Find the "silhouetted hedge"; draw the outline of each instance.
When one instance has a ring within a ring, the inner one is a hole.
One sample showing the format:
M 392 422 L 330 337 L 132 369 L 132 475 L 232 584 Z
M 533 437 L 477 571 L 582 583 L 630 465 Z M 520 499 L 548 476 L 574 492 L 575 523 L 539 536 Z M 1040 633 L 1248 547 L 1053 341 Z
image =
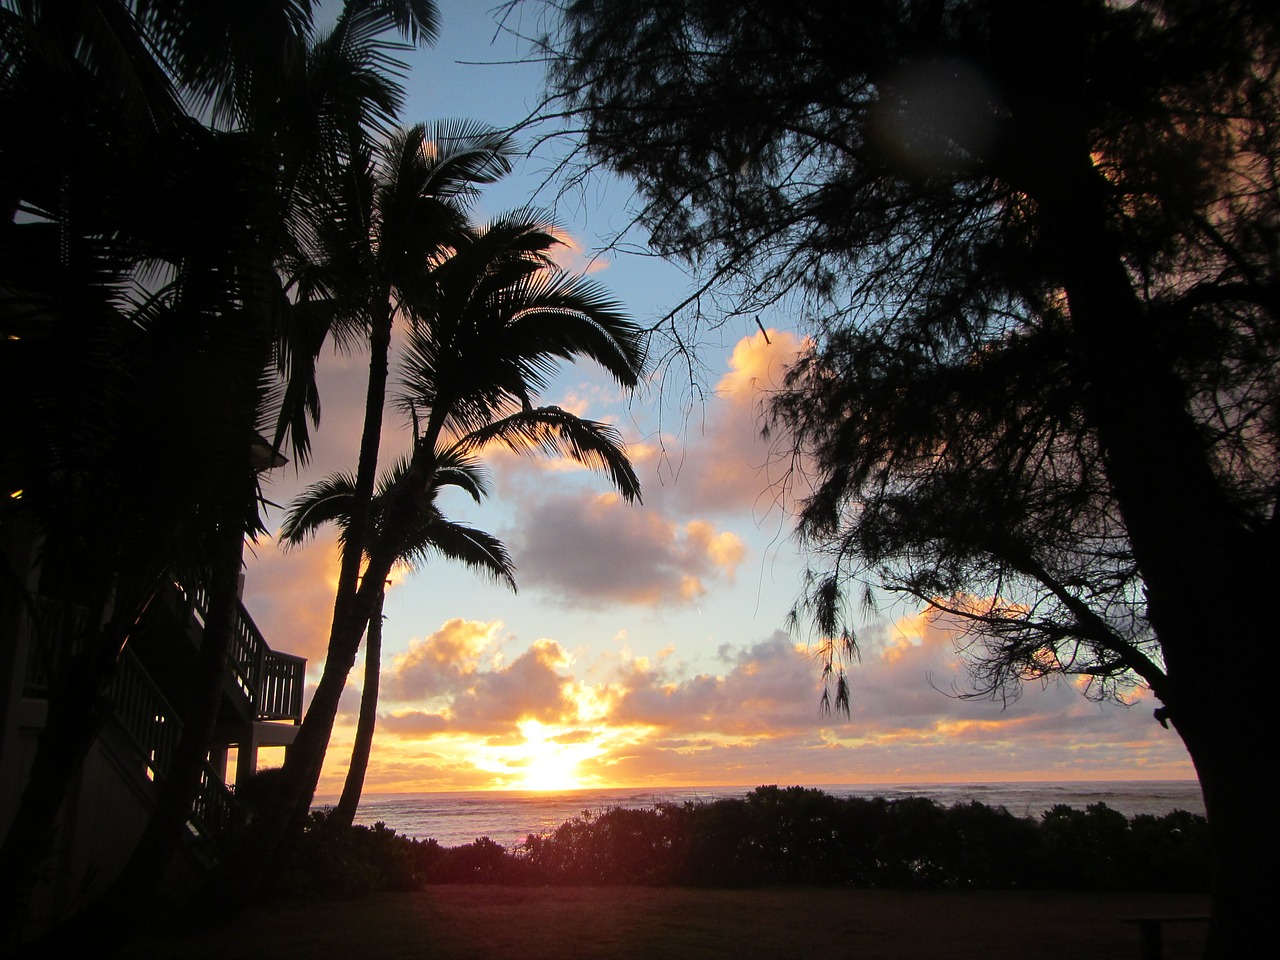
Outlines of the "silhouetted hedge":
M 271 881 L 267 887 L 285 896 L 330 897 L 353 897 L 376 891 L 413 889 L 422 885 L 427 875 L 421 865 L 430 859 L 422 855 L 421 847 L 440 847 L 433 841 L 420 842 L 401 836 L 381 822 L 371 828 L 362 826 L 336 828 L 327 822 L 327 813 L 313 812 L 302 834 L 284 845 L 270 867 Z
M 1139 816 L 1131 820 L 1099 803 L 1081 811 L 1057 805 L 1038 821 L 975 802 L 946 808 L 924 797 L 896 800 L 835 797 L 814 789 L 769 786 L 756 789 L 744 798 L 641 810 L 611 809 L 574 818 L 549 835 L 530 837 L 511 857 L 529 867 L 536 882 L 582 884 L 610 883 L 751 886 L 770 884 L 829 884 L 885 888 L 997 887 L 1202 890 L 1208 883 L 1207 825 L 1204 818 L 1179 811 L 1163 817 Z
M 741 798 L 640 809 L 611 808 L 574 817 L 549 834 L 533 835 L 512 851 L 486 837 L 455 848 L 401 837 L 384 825 L 328 830 L 323 814 L 314 814 L 307 832 L 281 864 L 281 889 L 341 895 L 435 883 L 484 883 L 558 885 L 694 885 L 728 887 L 772 885 L 841 885 L 872 888 L 1038 888 L 1204 890 L 1208 884 L 1208 838 L 1205 818 L 1184 812 L 1128 818 L 1100 803 L 1081 810 L 1056 805 L 1036 821 L 976 802 L 946 808 L 924 797 L 895 800 L 835 797 L 813 788 L 763 786 Z

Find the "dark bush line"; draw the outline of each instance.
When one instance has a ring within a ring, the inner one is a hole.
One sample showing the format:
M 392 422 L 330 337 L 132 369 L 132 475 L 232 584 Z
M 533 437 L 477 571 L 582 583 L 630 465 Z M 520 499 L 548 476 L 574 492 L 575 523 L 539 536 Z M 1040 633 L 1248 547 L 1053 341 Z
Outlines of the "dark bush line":
M 384 889 L 410 889 L 429 883 L 485 883 L 551 885 L 688 885 L 726 887 L 773 885 L 840 885 L 869 888 L 977 888 L 1207 890 L 1208 883 L 1207 826 L 1203 817 L 1180 811 L 1160 817 L 1141 815 L 1129 818 L 1098 803 L 1082 811 L 1059 804 L 1035 821 L 975 802 L 946 808 L 924 797 L 895 800 L 834 797 L 812 788 L 765 786 L 741 798 L 640 809 L 613 808 L 580 815 L 510 851 L 487 837 L 453 848 L 402 837 L 384 825 L 331 830 L 323 813 L 314 813 L 306 831 L 279 862 L 275 887 L 283 893 L 312 896 L 348 896 Z

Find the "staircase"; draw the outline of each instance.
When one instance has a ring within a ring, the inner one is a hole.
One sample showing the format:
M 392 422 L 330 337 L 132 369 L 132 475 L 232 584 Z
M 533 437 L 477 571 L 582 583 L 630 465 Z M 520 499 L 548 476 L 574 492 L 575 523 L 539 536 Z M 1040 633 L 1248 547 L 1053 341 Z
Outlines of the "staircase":
M 125 735 L 144 765 L 144 776 L 153 783 L 168 776 L 182 731 L 182 721 L 134 654 L 126 648 L 107 692 L 113 707 L 111 719 Z M 206 759 L 201 770 L 199 793 L 191 811 L 188 827 L 196 838 L 209 839 L 217 836 L 237 819 L 243 819 L 243 814 L 236 809 L 236 801 L 217 770 Z
M 301 722 L 306 659 L 271 650 L 242 603 L 238 601 L 229 661 L 230 670 L 224 685 L 232 721 L 222 723 L 223 728 L 248 730 L 230 743 L 253 739 L 255 744 L 289 742 L 292 736 L 264 738 L 259 724 L 292 721 L 295 725 Z M 132 769 L 140 781 L 155 782 L 167 776 L 184 726 L 179 713 L 165 696 L 163 684 L 155 680 L 132 649 L 126 645 L 107 693 L 113 708 L 108 724 L 124 735 L 104 738 L 116 747 L 112 764 L 124 774 Z M 225 763 L 220 767 L 206 760 L 201 775 L 200 793 L 192 811 L 189 827 L 198 838 L 214 837 L 237 817 L 234 796 L 224 783 L 226 744 L 213 744 L 215 759 L 220 751 Z M 42 701 L 48 692 L 48 669 L 37 643 L 29 647 L 23 696 Z M 207 597 L 203 591 L 188 591 L 174 583 L 180 601 L 191 613 L 195 629 L 186 632 L 197 650 L 208 613 Z M 39 607 L 46 629 L 75 635 L 76 608 L 41 601 Z M 128 756 L 120 755 L 119 745 L 126 743 Z M 136 787 L 150 793 L 142 782 Z
M 207 618 L 207 602 L 176 585 L 157 598 L 157 612 L 167 605 L 170 612 L 130 638 L 104 693 L 112 708 L 69 790 L 59 820 L 56 843 L 31 905 L 31 930 L 40 930 L 101 894 L 131 855 L 156 806 L 159 782 L 170 775 L 183 728 L 181 705 L 187 702 Z M 301 721 L 305 659 L 272 651 L 242 604 L 238 604 L 219 710 L 218 735 L 200 772 L 199 793 L 188 816 L 190 867 L 196 867 L 213 840 L 246 816 L 225 783 L 228 746 L 239 746 L 238 777 L 252 769 L 258 745 L 291 743 Z M 39 637 L 92 637 L 79 607 L 37 596 L 3 625 L 4 659 L 10 671 L 0 744 L 0 829 L 7 827 L 48 717 L 49 679 L 63 658 L 75 655 L 77 640 L 57 652 L 58 660 L 51 662 Z

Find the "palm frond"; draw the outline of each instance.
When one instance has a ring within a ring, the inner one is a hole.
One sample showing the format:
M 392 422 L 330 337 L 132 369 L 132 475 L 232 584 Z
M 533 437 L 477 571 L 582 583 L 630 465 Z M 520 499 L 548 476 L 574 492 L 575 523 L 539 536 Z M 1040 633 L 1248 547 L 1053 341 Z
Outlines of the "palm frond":
M 429 519 L 424 516 L 422 525 L 405 534 L 405 544 L 400 558 L 414 566 L 424 562 L 435 553 L 448 560 L 461 563 L 496 580 L 505 581 L 514 593 L 517 589 L 514 563 L 503 543 L 491 534 L 463 524 L 450 521 L 437 514 Z
M 408 562 L 412 555 L 429 551 L 435 531 L 450 524 L 435 505 L 436 496 L 446 487 L 459 487 L 479 504 L 488 493 L 487 472 L 479 461 L 457 447 L 433 458 L 434 467 L 428 473 L 424 489 L 410 490 L 407 485 L 412 462 L 404 456 L 381 476 L 372 504 L 373 525 L 381 541 L 394 543 L 396 556 Z M 354 476 L 348 473 L 335 473 L 311 485 L 290 503 L 281 528 L 280 541 L 290 548 L 304 545 L 323 525 L 331 523 L 338 527 L 340 543 L 346 543 L 346 533 L 356 509 L 356 485 Z M 415 504 L 412 510 L 397 509 L 407 498 Z M 490 551 L 495 556 L 506 556 L 502 551 Z M 398 523 L 398 529 L 389 529 L 393 523 Z
M 625 452 L 625 446 L 618 432 L 607 424 L 578 417 L 556 406 L 545 406 L 519 412 L 497 420 L 468 434 L 456 444 L 463 451 L 479 450 L 492 443 L 498 443 L 519 454 L 538 453 L 553 456 L 565 456 L 591 469 L 605 473 L 622 496 L 629 502 L 640 500 L 640 483 Z
M 421 127 L 429 176 L 423 187 L 432 195 L 450 199 L 470 199 L 477 196 L 477 186 L 493 183 L 511 172 L 515 143 L 511 135 L 480 122 L 467 119 L 439 120 Z
M 481 124 L 457 121 L 427 125 L 420 124 L 392 134 L 380 154 L 380 180 L 377 192 L 379 252 L 384 271 L 394 278 L 394 286 L 401 291 L 400 300 L 410 305 L 431 289 L 430 270 L 441 250 L 455 248 L 469 239 L 465 211 L 482 184 L 492 183 L 510 171 L 510 157 L 513 147 L 510 137 Z
M 544 272 L 529 277 L 523 288 L 508 291 L 512 313 L 508 329 L 516 344 L 538 345 L 542 354 L 552 354 L 567 360 L 585 356 L 595 361 L 623 387 L 635 387 L 645 360 L 644 332 L 623 311 L 621 305 L 598 284 L 585 278 Z
M 476 231 L 431 273 L 434 287 L 420 298 L 404 352 L 399 403 L 405 408 L 433 411 L 432 428 L 464 436 L 495 419 L 532 406 L 535 397 L 547 387 L 562 362 L 586 357 L 597 361 L 626 388 L 637 384 L 644 362 L 644 332 L 593 282 L 564 274 L 550 262 L 549 252 L 559 242 L 547 223 L 521 219 L 526 211 Z
M 454 448 L 436 457 L 431 482 L 431 488 L 436 491 L 447 486 L 459 488 L 469 495 L 475 503 L 480 504 L 489 492 L 489 475 L 482 462 L 460 449 Z
M 330 108 L 345 129 L 375 128 L 387 131 L 391 129 L 404 104 L 403 78 L 407 75 L 407 66 L 399 55 L 409 47 L 405 43 L 385 39 L 388 33 L 397 32 L 412 43 L 431 42 L 438 33 L 438 16 L 434 4 L 428 0 L 347 0 L 334 29 L 314 46 L 320 56 L 315 58 L 316 66 L 341 77 L 341 81 L 329 84 L 328 89 L 342 92 L 342 98 L 330 100 Z
M 158 52 L 178 82 L 193 113 L 209 113 L 217 125 L 228 128 L 247 125 L 254 116 L 270 109 L 279 93 L 281 75 L 292 59 L 302 54 L 312 17 L 312 0 L 262 0 L 256 3 L 193 3 L 176 0 L 137 0 L 138 18 L 157 45 Z
M 289 547 L 298 547 L 311 539 L 322 526 L 329 523 L 337 524 L 344 531 L 355 511 L 355 479 L 350 473 L 334 473 L 310 486 L 290 503 L 281 527 L 280 542 Z
M 20 77 L 30 68 L 43 75 L 45 82 L 73 84 L 81 68 L 89 73 L 96 85 L 112 91 L 116 107 L 131 126 L 166 127 L 182 116 L 177 91 L 164 65 L 164 50 L 148 41 L 148 32 L 142 28 L 143 17 L 131 11 L 128 4 L 65 0 L 61 3 L 15 4 L 16 10 L 6 12 L 7 28 L 13 28 L 15 45 L 6 52 Z M 57 91 L 47 87 L 39 92 L 31 91 L 41 105 L 61 101 Z

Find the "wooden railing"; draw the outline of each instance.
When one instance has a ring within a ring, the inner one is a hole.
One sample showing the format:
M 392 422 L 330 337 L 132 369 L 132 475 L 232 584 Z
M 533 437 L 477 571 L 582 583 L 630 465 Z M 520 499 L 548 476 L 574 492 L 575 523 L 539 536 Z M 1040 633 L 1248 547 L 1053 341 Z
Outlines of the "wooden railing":
M 149 781 L 159 781 L 169 774 L 183 728 L 181 720 L 131 649 L 125 646 L 105 692 L 111 704 L 111 718 L 124 734 L 133 755 L 127 762 L 143 761 L 141 771 Z M 48 636 L 72 638 L 65 655 L 78 653 L 83 643 L 85 612 L 83 608 L 37 596 L 34 603 L 41 623 L 32 626 L 33 634 L 27 657 L 24 696 L 43 700 L 49 693 L 51 668 L 45 646 L 35 634 L 38 629 Z M 189 823 L 193 832 L 202 837 L 213 837 L 243 816 L 218 772 L 206 759 L 202 766 L 199 793 Z
M 300 721 L 306 659 L 272 651 L 242 604 L 239 605 L 232 643 L 232 659 L 236 666 L 236 682 L 250 702 L 257 720 L 289 720 Z
M 201 768 L 199 791 L 191 811 L 188 827 L 194 834 L 202 839 L 215 838 L 237 823 L 245 819 L 244 811 L 224 782 L 222 776 L 206 761 Z
M 169 775 L 174 756 L 181 737 L 182 723 L 134 654 L 126 648 L 107 691 L 113 706 L 112 716 L 134 744 L 145 763 L 147 778 L 155 782 Z M 213 766 L 206 759 L 201 766 L 199 790 L 187 825 L 197 837 L 210 839 L 222 833 L 242 815 L 237 812 L 234 798 Z
M 236 684 L 250 704 L 256 720 L 301 720 L 306 658 L 272 651 L 242 603 L 238 601 L 236 621 L 233 628 L 230 655 Z M 202 626 L 207 621 L 208 597 L 203 589 L 185 593 Z
M 130 648 L 126 645 L 105 691 L 112 705 L 111 716 L 141 758 L 146 779 L 159 781 L 169 774 L 182 731 L 182 721 Z M 258 720 L 301 720 L 306 658 L 271 651 L 242 604 L 238 604 L 232 657 L 237 685 L 248 699 Z M 48 697 L 52 667 L 42 636 L 73 638 L 64 655 L 78 653 L 84 641 L 85 609 L 37 596 L 35 613 L 40 622 L 31 624 L 32 635 L 25 666 L 23 696 L 39 699 Z M 202 763 L 199 792 L 187 825 L 200 838 L 213 838 L 245 816 L 217 770 L 206 760 Z M 207 616 L 207 597 L 202 590 L 191 594 L 175 583 L 203 627 Z
M 263 662 L 262 678 L 255 707 L 259 720 L 289 720 L 300 721 L 302 714 L 302 699 L 304 690 L 306 659 L 301 657 L 268 650 Z
M 64 658 L 82 652 L 87 641 L 85 630 L 88 618 L 86 608 L 37 594 L 33 599 L 34 609 L 29 611 L 25 617 L 30 638 L 28 643 L 23 696 L 42 699 L 48 696 L 51 679 L 60 665 L 56 662 L 60 648 Z
M 173 710 L 132 652 L 127 647 L 121 657 L 114 675 L 108 687 L 108 695 L 113 705 L 113 715 L 138 748 L 146 765 L 148 778 L 154 780 L 167 774 L 181 735 L 182 724 Z

